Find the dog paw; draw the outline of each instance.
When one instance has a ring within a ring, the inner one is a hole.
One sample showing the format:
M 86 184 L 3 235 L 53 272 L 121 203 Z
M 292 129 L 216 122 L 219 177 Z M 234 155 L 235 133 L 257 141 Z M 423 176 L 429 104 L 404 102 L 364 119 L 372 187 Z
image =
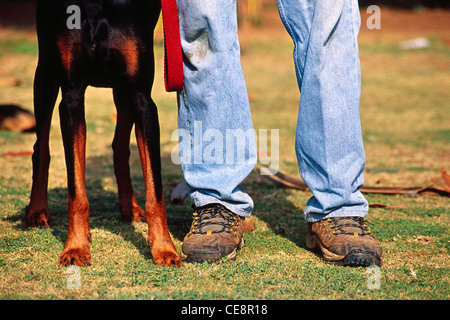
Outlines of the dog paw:
M 126 211 L 121 211 L 121 217 L 120 219 L 125 222 L 146 222 L 145 213 L 145 212 L 142 208 L 138 207 L 136 207 L 131 210 L 132 211 L 124 212 Z
M 59 264 L 63 266 L 75 265 L 78 266 L 90 266 L 91 264 L 91 259 L 89 247 L 90 246 L 84 246 L 76 248 L 70 248 L 64 249 L 64 250 L 61 255 L 60 258 Z
M 49 223 L 49 217 L 48 210 L 46 209 L 36 210 L 32 210 L 29 206 L 26 211 L 25 223 L 25 227 L 28 228 L 32 228 L 37 227 L 35 228 L 45 229 L 50 228 Z
M 151 250 L 154 263 L 157 265 L 162 265 L 168 267 L 180 267 L 181 265 L 181 258 L 180 258 L 172 244 L 170 244 L 168 249 L 166 245 L 165 248 L 158 247 L 154 245 L 152 246 L 152 250 Z
M 156 265 L 162 265 L 168 267 L 180 267 L 181 265 L 181 259 L 178 255 L 178 254 L 170 252 L 167 252 L 157 257 L 153 257 L 153 260 Z

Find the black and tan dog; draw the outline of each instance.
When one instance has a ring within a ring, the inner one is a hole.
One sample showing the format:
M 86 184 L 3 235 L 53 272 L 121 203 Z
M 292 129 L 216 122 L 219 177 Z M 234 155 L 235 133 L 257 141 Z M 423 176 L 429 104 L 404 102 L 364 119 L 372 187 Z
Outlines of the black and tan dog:
M 84 96 L 87 86 L 112 87 L 118 117 L 113 146 L 114 169 L 118 185 L 120 211 L 122 220 L 135 221 L 146 220 L 148 224 L 148 238 L 154 263 L 169 266 L 180 266 L 181 261 L 175 249 L 168 230 L 162 189 L 159 126 L 157 108 L 150 95 L 154 77 L 153 32 L 160 12 L 161 4 L 159 0 L 38 0 L 37 5 L 37 28 L 39 47 L 39 59 L 34 80 L 34 100 L 37 140 L 34 147 L 33 160 L 33 181 L 30 203 L 26 210 L 26 226 L 49 228 L 49 212 L 47 200 L 48 171 L 50 162 L 49 145 L 49 133 L 52 115 L 59 88 L 61 88 L 62 98 L 59 108 L 67 171 L 68 187 L 68 205 L 69 227 L 67 240 L 60 258 L 61 265 L 90 265 L 91 261 L 89 241 L 90 233 L 88 224 L 89 206 L 85 189 L 85 160 L 86 128 L 84 108 Z M 145 182 L 146 192 L 145 211 L 140 208 L 133 193 L 129 168 L 129 142 L 133 125 L 134 125 Z M 73 5 L 80 9 L 80 28 L 68 29 L 68 7 Z

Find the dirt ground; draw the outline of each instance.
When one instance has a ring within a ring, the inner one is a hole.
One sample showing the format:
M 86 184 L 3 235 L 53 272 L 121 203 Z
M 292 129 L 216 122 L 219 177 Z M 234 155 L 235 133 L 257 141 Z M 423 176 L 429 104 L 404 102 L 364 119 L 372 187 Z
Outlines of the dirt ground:
M 388 37 L 394 40 L 401 40 L 428 35 L 432 35 L 443 39 L 447 46 L 450 46 L 450 10 L 438 9 L 425 9 L 421 11 L 414 11 L 386 8 L 381 8 L 381 29 L 377 30 L 367 28 L 367 21 L 371 14 L 366 12 L 366 8 L 361 8 L 361 27 L 359 37 L 360 41 L 372 40 L 375 38 Z M 262 23 L 257 26 L 253 26 L 241 31 L 240 35 L 241 41 L 245 41 L 248 37 L 252 37 L 254 32 L 261 33 L 266 33 L 268 37 L 276 34 L 280 36 L 288 36 L 278 16 L 275 3 L 266 5 L 262 12 Z
M 366 22 L 371 13 L 366 13 L 366 8 L 361 8 L 361 13 L 362 21 L 360 33 L 360 39 L 370 39 L 373 37 L 380 37 L 407 38 L 413 36 L 422 36 L 426 34 L 432 34 L 443 38 L 445 43 L 450 47 L 450 10 L 440 9 L 425 9 L 414 11 L 385 8 L 381 7 L 381 30 L 371 30 L 367 28 Z M 10 2 L 4 3 L 0 1 L 0 38 L 6 37 L 13 32 L 18 32 L 25 36 L 33 37 L 35 32 L 35 2 Z M 262 0 L 260 7 L 260 19 L 261 23 L 256 26 L 250 26 L 240 30 L 242 40 L 245 41 L 246 37 L 250 37 L 256 32 L 265 34 L 272 36 L 277 33 L 287 36 L 276 10 L 276 4 L 274 0 Z

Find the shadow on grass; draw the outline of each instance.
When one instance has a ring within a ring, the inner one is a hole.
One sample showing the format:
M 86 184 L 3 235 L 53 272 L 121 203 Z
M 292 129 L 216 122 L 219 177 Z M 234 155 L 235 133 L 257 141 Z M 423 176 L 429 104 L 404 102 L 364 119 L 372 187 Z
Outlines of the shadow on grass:
M 111 155 L 104 156 L 90 157 L 86 158 L 86 190 L 90 206 L 89 225 L 91 229 L 101 229 L 120 236 L 137 248 L 142 256 L 151 259 L 151 254 L 146 238 L 147 234 L 141 232 L 142 228 L 138 227 L 134 224 L 120 221 L 117 190 Z M 305 248 L 305 235 L 307 227 L 303 217 L 303 212 L 288 199 L 288 191 L 271 185 L 262 185 L 254 182 L 253 172 L 241 186 L 251 195 L 255 203 L 254 216 L 265 222 L 271 231 L 267 234 L 263 233 L 256 233 L 246 237 L 251 237 L 259 252 L 265 252 L 279 249 L 276 236 L 282 236 L 297 246 Z M 175 240 L 182 241 L 189 230 L 192 220 L 192 214 L 191 201 L 187 198 L 183 204 L 172 204 L 169 200 L 170 193 L 173 189 L 183 178 L 180 166 L 173 164 L 169 156 L 162 156 L 163 184 L 169 230 Z M 51 232 L 54 237 L 64 245 L 68 234 L 67 197 L 67 188 L 51 188 L 48 192 Z M 136 145 L 131 146 L 130 168 L 132 181 L 136 197 L 142 208 L 145 203 L 145 190 L 140 162 Z M 22 222 L 15 227 L 25 232 L 24 220 L 26 207 L 21 210 L 20 215 L 11 216 L 5 219 L 12 222 Z
M 244 183 L 242 187 L 252 196 L 255 205 L 253 215 L 262 221 L 266 223 L 268 227 L 275 235 L 280 236 L 293 243 L 300 248 L 306 248 L 306 240 L 307 224 L 304 218 L 303 203 L 311 196 L 305 192 L 295 191 L 290 190 L 269 184 L 262 184 L 255 182 L 256 169 Z
M 118 196 L 111 155 L 88 157 L 86 161 L 86 191 L 89 203 L 89 229 L 101 229 L 120 236 L 126 241 L 134 245 L 144 257 L 151 258 L 151 253 L 147 241 L 147 231 L 143 234 L 137 224 L 120 221 L 120 212 L 118 204 Z M 182 240 L 189 230 L 191 219 L 191 209 L 173 205 L 168 201 L 170 192 L 181 177 L 181 173 L 176 172 L 179 168 L 172 164 L 170 157 L 162 157 L 163 171 L 163 183 L 169 229 L 175 239 Z M 50 214 L 50 230 L 53 236 L 64 245 L 68 234 L 68 218 L 67 211 L 68 195 L 67 188 L 50 188 L 48 192 L 48 202 Z M 142 172 L 137 147 L 131 144 L 130 168 L 132 181 L 136 197 L 141 207 L 145 206 L 145 190 Z M 26 230 L 24 222 L 26 207 L 23 207 L 18 215 L 10 216 L 4 219 L 10 222 L 21 222 L 16 224 L 16 228 L 22 231 Z

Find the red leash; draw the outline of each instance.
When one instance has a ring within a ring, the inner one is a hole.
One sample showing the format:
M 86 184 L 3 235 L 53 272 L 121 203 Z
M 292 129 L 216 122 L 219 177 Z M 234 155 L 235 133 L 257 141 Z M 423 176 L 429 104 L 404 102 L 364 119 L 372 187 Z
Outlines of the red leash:
M 183 61 L 180 36 L 179 23 L 177 9 L 176 0 L 161 0 L 164 33 L 165 53 L 164 67 L 165 77 L 165 87 L 167 92 L 176 91 L 182 91 L 184 84 Z

